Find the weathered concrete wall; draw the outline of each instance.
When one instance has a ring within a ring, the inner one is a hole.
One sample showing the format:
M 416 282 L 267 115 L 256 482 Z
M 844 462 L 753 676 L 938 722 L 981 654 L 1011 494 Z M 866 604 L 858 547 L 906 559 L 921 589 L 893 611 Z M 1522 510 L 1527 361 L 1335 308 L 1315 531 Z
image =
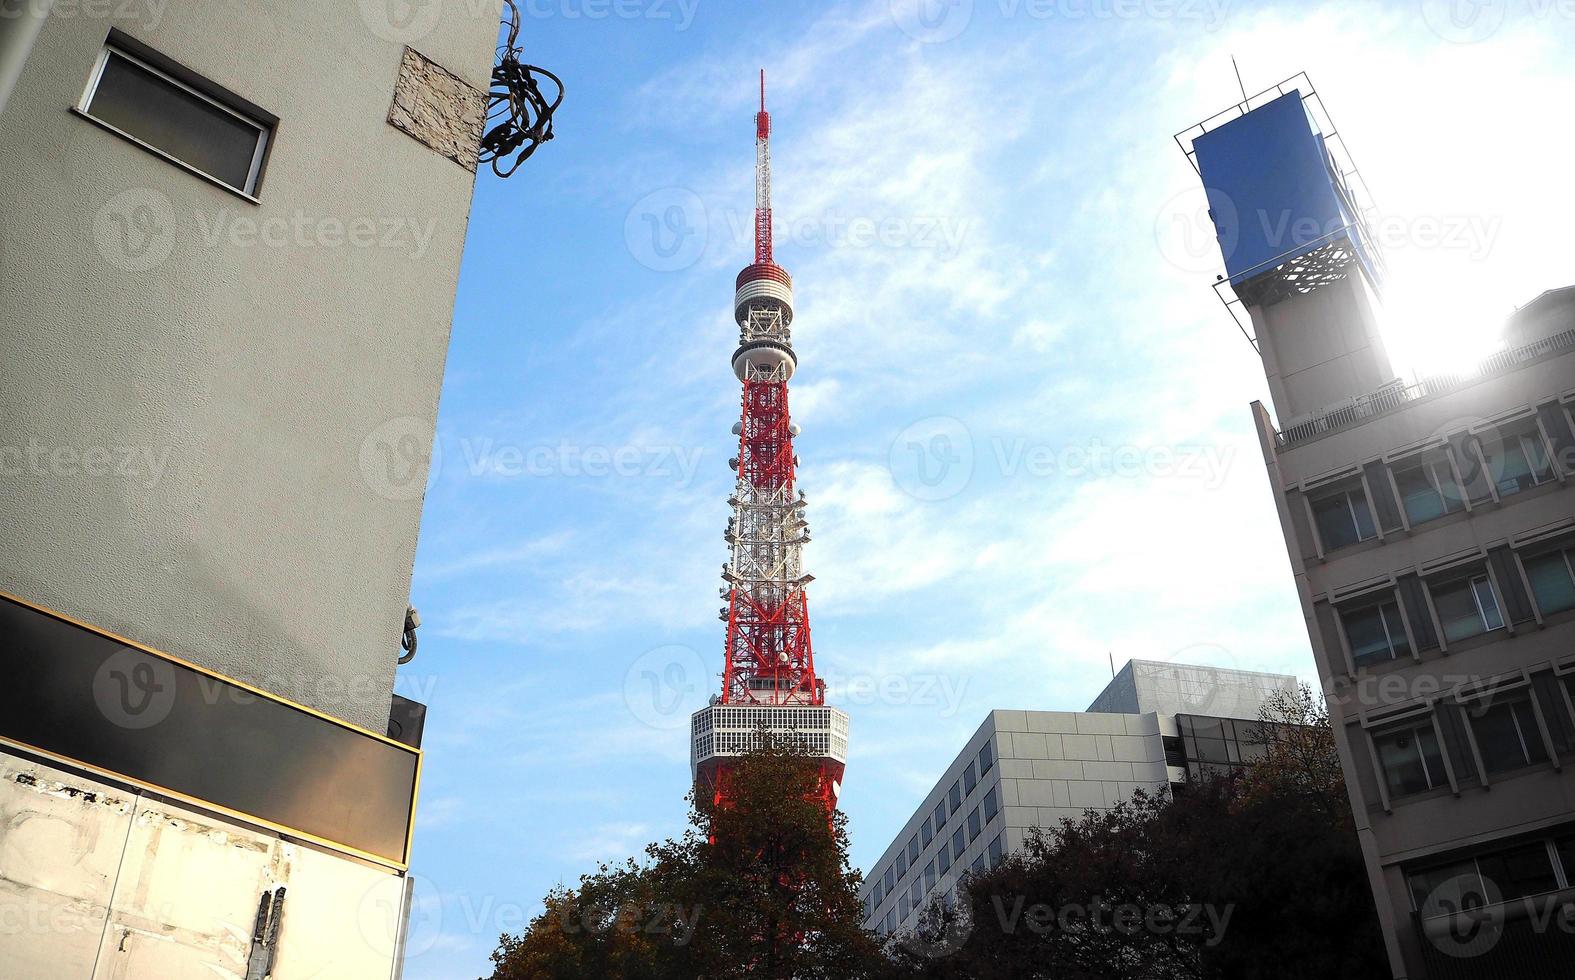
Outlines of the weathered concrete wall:
M 0 975 L 9 980 L 206 980 L 245 977 L 259 898 L 283 886 L 285 896 L 273 980 L 387 980 L 392 974 L 404 879 L 393 873 L 175 805 L 133 795 L 66 771 L 0 753 Z
M 407 43 L 473 87 L 486 89 L 498 24 L 498 4 L 172 0 L 151 4 L 59 5 L 42 29 L 0 125 L 0 588 L 381 732 L 386 722 L 474 175 L 387 122 Z M 111 26 L 280 117 L 257 205 L 195 176 L 72 113 Z

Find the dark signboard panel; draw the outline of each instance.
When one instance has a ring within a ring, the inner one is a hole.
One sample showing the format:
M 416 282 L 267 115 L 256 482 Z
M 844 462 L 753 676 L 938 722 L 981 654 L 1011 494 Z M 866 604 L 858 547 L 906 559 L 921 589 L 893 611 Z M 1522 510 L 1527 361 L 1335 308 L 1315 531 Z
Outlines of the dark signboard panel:
M 403 868 L 406 863 L 421 753 L 402 744 L 260 692 L 239 683 L 0 595 L 0 741 L 80 764 L 152 789 L 254 819 L 280 830 L 341 847 Z

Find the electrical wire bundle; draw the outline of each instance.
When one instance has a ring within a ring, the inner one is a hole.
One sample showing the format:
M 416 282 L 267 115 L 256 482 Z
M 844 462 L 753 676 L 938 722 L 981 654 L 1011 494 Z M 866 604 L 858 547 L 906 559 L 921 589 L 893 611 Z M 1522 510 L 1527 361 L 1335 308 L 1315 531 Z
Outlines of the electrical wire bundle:
M 562 81 L 550 71 L 520 62 L 522 50 L 517 43 L 520 27 L 520 14 L 514 0 L 504 0 L 508 10 L 508 40 L 498 48 L 497 59 L 492 75 L 486 118 L 487 128 L 480 144 L 479 162 L 489 164 L 499 177 L 508 178 L 541 144 L 553 139 L 552 116 L 563 100 L 564 92 Z M 549 80 L 557 90 L 550 103 L 541 90 L 536 74 Z

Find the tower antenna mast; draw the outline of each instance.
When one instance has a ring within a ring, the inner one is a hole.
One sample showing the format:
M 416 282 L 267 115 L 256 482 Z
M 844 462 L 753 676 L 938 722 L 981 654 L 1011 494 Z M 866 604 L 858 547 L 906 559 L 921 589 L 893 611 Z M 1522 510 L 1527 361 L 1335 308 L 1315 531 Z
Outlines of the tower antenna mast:
M 788 384 L 799 364 L 790 333 L 794 315 L 792 278 L 773 257 L 769 141 L 771 124 L 765 101 L 765 73 L 760 71 L 760 108 L 756 115 L 756 208 L 754 261 L 736 277 L 734 309 L 740 336 L 730 364 L 742 390 L 740 417 L 731 430 L 738 439 L 738 454 L 728 461 L 738 476 L 729 503 L 733 510 L 724 535 L 731 557 L 723 567 L 720 618 L 726 625 L 722 689 L 711 705 L 694 714 L 691 729 L 691 759 L 696 788 L 725 803 L 730 761 L 764 738 L 798 745 L 815 761 L 819 774 L 817 795 L 829 812 L 836 806 L 846 759 L 848 723 L 847 714 L 825 704 L 826 682 L 816 675 L 805 588 L 814 578 L 803 571 L 802 546 L 810 540 L 804 493 L 795 487 L 797 460 L 793 444 L 800 431 L 788 413 Z

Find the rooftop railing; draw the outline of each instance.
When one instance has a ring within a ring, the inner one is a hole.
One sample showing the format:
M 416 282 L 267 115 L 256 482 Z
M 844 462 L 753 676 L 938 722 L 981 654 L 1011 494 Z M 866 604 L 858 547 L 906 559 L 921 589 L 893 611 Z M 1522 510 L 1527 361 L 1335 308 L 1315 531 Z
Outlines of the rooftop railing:
M 1488 356 L 1466 371 L 1432 376 L 1408 385 L 1398 381 L 1335 405 L 1277 432 L 1277 443 L 1282 448 L 1290 448 L 1390 412 L 1421 399 L 1461 389 L 1484 379 L 1513 371 L 1526 364 L 1554 354 L 1575 350 L 1575 328 L 1531 343 L 1505 349 Z

